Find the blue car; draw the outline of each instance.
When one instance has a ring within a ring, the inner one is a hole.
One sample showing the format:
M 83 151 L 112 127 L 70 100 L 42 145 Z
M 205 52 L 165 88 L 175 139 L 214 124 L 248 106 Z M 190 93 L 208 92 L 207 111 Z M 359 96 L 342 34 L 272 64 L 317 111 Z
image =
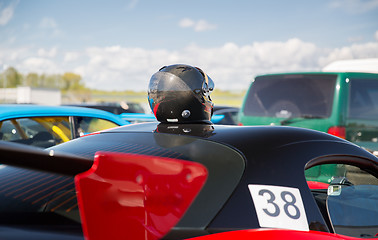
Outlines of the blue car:
M 114 114 L 101 110 L 78 107 L 54 106 L 33 105 L 21 104 L 0 104 L 0 140 L 20 143 L 45 148 L 53 146 L 87 134 L 123 125 L 129 124 L 129 122 Z
M 239 108 L 235 107 L 225 106 L 214 106 L 214 112 L 212 117 L 211 120 L 213 124 L 232 125 L 237 125 L 237 119 L 239 111 Z M 157 122 L 157 120 L 153 113 L 121 113 L 120 116 L 123 119 L 133 123 L 150 122 Z

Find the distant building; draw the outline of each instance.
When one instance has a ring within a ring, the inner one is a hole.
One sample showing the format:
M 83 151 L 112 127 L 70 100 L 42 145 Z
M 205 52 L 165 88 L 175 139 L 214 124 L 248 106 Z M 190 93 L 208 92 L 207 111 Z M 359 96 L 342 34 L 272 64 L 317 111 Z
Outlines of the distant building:
M 59 89 L 37 88 L 26 87 L 22 87 L 12 88 L 0 88 L 0 103 L 15 103 L 34 104 L 55 105 L 61 105 L 61 93 Z

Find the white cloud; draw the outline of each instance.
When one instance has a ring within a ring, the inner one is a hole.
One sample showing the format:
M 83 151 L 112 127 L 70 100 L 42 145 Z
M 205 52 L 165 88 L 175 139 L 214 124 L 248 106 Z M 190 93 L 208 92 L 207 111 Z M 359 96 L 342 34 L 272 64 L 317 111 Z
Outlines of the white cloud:
M 42 48 L 38 49 L 38 52 L 37 53 L 39 57 L 45 57 L 52 58 L 56 56 L 57 52 L 57 48 L 55 47 L 48 50 Z
M 354 14 L 358 14 L 367 12 L 375 9 L 378 8 L 378 0 L 334 0 L 330 2 L 329 6 L 332 8 L 343 9 L 348 12 Z
M 2 4 L 0 2 L 0 25 L 4 26 L 4 25 L 8 24 L 8 23 L 12 18 L 14 14 L 14 10 L 16 6 L 18 3 L 18 1 L 13 1 L 6 7 L 2 8 Z
M 191 27 L 195 25 L 195 22 L 192 20 L 188 18 L 183 18 L 185 19 L 181 19 L 179 22 L 179 26 L 183 28 Z
M 200 19 L 202 20 L 195 21 L 191 19 L 187 18 L 185 18 L 180 20 L 178 25 L 183 28 L 192 28 L 197 32 L 201 32 L 215 29 L 218 27 L 214 24 L 212 24 L 208 22 L 205 20 Z
M 298 71 L 317 71 L 332 61 L 346 59 L 369 58 L 378 58 L 378 41 L 361 44 L 355 44 L 341 48 L 329 49 L 321 48 L 312 43 L 293 38 L 286 41 L 256 42 L 241 46 L 231 42 L 218 47 L 206 48 L 193 44 L 181 49 L 174 51 L 163 49 L 150 50 L 141 48 L 128 48 L 117 45 L 106 47 L 92 47 L 79 52 L 66 52 L 58 51 L 54 48 L 50 49 L 16 49 L 0 48 L 0 64 L 6 64 L 14 67 L 22 73 L 36 72 L 41 73 L 63 73 L 68 71 L 80 74 L 88 87 L 106 90 L 131 90 L 146 91 L 150 77 L 163 66 L 172 64 L 181 63 L 197 66 L 204 70 L 215 82 L 216 89 L 229 90 L 235 90 L 246 89 L 255 75 L 267 73 Z
M 358 44 L 354 44 L 350 46 L 341 48 L 337 48 L 330 51 L 329 52 L 326 56 L 323 56 L 319 58 L 319 63 L 322 67 L 334 61 L 339 60 L 355 59 L 370 58 L 378 58 L 378 42 L 370 42 L 372 43 Z
M 377 41 L 378 41 L 378 30 L 376 31 L 374 36 Z
M 194 30 L 198 32 L 200 32 L 210 30 L 216 29 L 218 27 L 214 24 L 211 24 L 204 20 L 199 20 L 195 25 L 195 26 Z
M 20 67 L 22 69 L 27 69 L 29 73 L 30 72 L 44 73 L 51 74 L 60 73 L 59 69 L 55 62 L 49 59 L 37 57 L 30 57 L 21 62 Z
M 80 54 L 77 52 L 68 52 L 64 54 L 64 62 L 72 62 L 76 60 L 80 57 Z
M 329 50 L 320 48 L 311 43 L 304 42 L 299 39 L 290 39 L 284 42 L 256 42 L 249 45 L 239 46 L 233 43 L 227 43 L 222 46 L 214 48 L 205 48 L 195 45 L 191 45 L 178 51 L 156 50 L 151 51 L 139 48 L 125 48 L 118 46 L 103 48 L 93 48 L 87 49 L 88 63 L 78 68 L 90 87 L 105 89 L 123 89 L 146 90 L 151 75 L 163 66 L 178 63 L 190 64 L 202 68 L 216 82 L 216 88 L 223 89 L 246 89 L 254 76 L 258 74 L 278 72 L 297 71 L 316 71 L 320 69 L 331 61 L 349 58 L 355 58 L 378 57 L 378 43 L 357 44 L 340 49 Z

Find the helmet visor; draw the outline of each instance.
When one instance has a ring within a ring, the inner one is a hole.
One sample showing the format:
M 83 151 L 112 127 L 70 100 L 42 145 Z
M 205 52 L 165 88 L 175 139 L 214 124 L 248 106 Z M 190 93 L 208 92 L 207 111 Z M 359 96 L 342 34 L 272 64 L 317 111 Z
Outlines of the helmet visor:
M 205 76 L 207 76 L 207 80 L 208 88 L 210 92 L 214 90 L 215 85 L 212 79 L 207 75 Z
M 192 89 L 180 78 L 175 75 L 168 72 L 156 72 L 151 78 L 149 85 L 149 92 L 152 93 L 162 92 L 169 91 L 191 91 Z

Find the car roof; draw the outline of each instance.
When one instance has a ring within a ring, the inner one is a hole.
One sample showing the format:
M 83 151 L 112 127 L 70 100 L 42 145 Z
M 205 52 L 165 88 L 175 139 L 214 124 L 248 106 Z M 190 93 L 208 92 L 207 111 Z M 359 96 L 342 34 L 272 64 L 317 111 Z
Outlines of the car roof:
M 333 163 L 349 157 L 354 161 L 358 159 L 366 159 L 366 164 L 377 163 L 377 158 L 357 146 L 343 139 L 324 133 L 309 129 L 280 126 L 232 126 L 197 124 L 174 124 L 142 123 L 124 126 L 114 129 L 106 130 L 100 133 L 87 136 L 53 147 L 54 151 L 65 152 L 87 158 L 93 158 L 96 152 L 122 152 L 163 157 L 168 157 L 199 162 L 207 168 L 210 176 L 204 187 L 208 190 L 201 191 L 195 201 L 175 228 L 184 229 L 189 226 L 201 229 L 208 227 L 216 228 L 225 224 L 231 228 L 258 228 L 258 223 L 249 192 L 245 190 L 249 184 L 292 187 L 300 190 L 306 209 L 307 219 L 311 222 L 325 223 L 318 209 L 314 204 L 313 196 L 308 187 L 304 174 L 304 168 L 318 164 Z M 238 218 L 229 219 L 230 213 L 235 214 Z M 249 219 L 248 224 L 244 219 Z
M 202 124 L 160 124 L 156 122 L 154 123 L 145 123 L 126 126 L 114 129 L 105 130 L 106 133 L 113 132 L 122 132 L 126 133 L 133 132 L 142 132 L 149 133 L 153 132 L 158 133 L 171 133 L 186 136 L 200 138 L 207 140 L 215 141 L 221 143 L 225 143 L 229 145 L 234 146 L 239 149 L 245 149 L 246 152 L 251 150 L 256 146 L 263 144 L 265 149 L 269 146 L 273 148 L 296 142 L 302 142 L 318 140 L 321 141 L 332 141 L 341 142 L 347 144 L 352 144 L 349 142 L 337 137 L 314 130 L 294 127 L 270 126 L 234 126 L 212 125 L 211 134 L 207 134 L 204 130 L 201 134 L 196 134 L 192 132 L 188 134 L 183 133 L 178 133 L 177 131 L 187 128 L 195 129 Z M 176 127 L 176 132 L 162 131 L 158 126 Z M 246 146 L 245 142 L 248 138 L 248 146 Z M 271 137 L 275 135 L 275 139 Z M 257 147 L 256 151 L 260 149 Z M 280 138 L 277 136 L 283 136 Z
M 362 75 L 371 76 L 378 76 L 378 74 L 376 73 L 365 72 L 341 71 L 311 71 L 309 72 L 282 72 L 265 74 L 257 75 L 256 78 L 258 77 L 269 76 L 291 75 L 321 75 L 336 74 L 334 75 L 343 74 L 347 74 L 353 76 L 353 75 L 358 76 Z
M 378 58 L 370 58 L 368 59 L 359 59 L 341 60 L 333 62 L 324 67 L 322 70 L 326 72 L 360 72 L 373 73 L 378 74 Z
M 0 104 L 0 121 L 12 118 L 32 117 L 55 116 L 78 116 L 93 117 L 105 119 L 110 120 L 120 125 L 124 125 L 129 123 L 116 115 L 102 110 L 81 107 L 59 106 L 38 105 L 26 104 Z

